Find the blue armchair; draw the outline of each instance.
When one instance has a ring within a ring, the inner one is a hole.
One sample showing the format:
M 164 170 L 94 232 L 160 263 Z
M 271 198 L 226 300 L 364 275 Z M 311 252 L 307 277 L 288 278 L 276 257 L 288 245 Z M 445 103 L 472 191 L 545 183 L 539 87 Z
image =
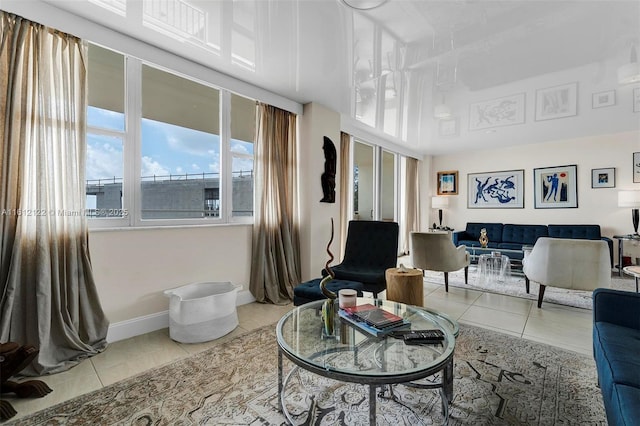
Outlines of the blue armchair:
M 360 282 L 364 285 L 363 290 L 372 293 L 376 298 L 378 293 L 386 289 L 385 270 L 397 266 L 399 228 L 397 222 L 369 221 L 349 221 L 345 251 L 345 255 L 341 263 L 331 267 L 335 274 L 335 279 Z M 323 269 L 322 276 L 326 276 L 327 272 Z
M 612 289 L 598 288 L 593 292 L 593 337 L 594 357 L 596 364 L 598 376 L 598 380 L 603 398 L 607 419 L 609 425 L 636 425 L 640 416 L 640 294 Z

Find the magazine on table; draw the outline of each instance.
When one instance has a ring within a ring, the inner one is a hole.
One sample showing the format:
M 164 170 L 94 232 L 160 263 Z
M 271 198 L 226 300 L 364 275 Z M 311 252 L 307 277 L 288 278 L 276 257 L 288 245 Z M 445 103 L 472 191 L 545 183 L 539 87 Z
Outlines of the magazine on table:
M 411 325 L 408 321 L 404 320 L 400 323 L 393 326 L 388 327 L 381 329 L 372 326 L 352 315 L 351 315 L 341 308 L 339 311 L 339 315 L 342 320 L 367 333 L 376 337 L 383 337 L 395 331 L 402 330 L 410 330 L 410 325 Z
M 364 304 L 351 307 L 344 308 L 344 311 L 348 314 L 366 323 L 379 329 L 383 329 L 389 327 L 393 327 L 403 323 L 404 319 L 401 317 L 371 304 Z

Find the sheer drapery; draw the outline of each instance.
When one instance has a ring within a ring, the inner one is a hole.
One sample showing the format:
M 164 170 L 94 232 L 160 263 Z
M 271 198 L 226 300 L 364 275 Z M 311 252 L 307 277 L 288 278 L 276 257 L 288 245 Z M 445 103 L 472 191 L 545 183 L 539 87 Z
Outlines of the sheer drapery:
M 84 358 L 105 349 L 108 323 L 100 305 L 89 258 L 87 225 L 85 214 L 85 159 L 86 69 L 87 47 L 81 40 L 0 10 L 0 90 L 3 100 L 0 106 L 0 133 L 2 140 L 0 156 L 0 340 L 35 345 L 40 351 L 37 360 L 21 373 L 39 375 L 66 370 Z
M 255 184 L 254 191 L 256 195 L 254 217 L 252 262 L 250 284 L 250 291 L 259 303 L 288 304 L 293 298 L 293 287 L 301 282 L 298 204 L 298 199 L 296 131 L 297 120 L 296 115 L 259 102 L 256 120 L 257 137 L 254 150 L 255 162 Z
M 405 218 L 402 222 L 403 242 L 402 253 L 409 253 L 409 245 L 410 233 L 413 231 L 419 231 L 420 229 L 419 179 L 418 160 L 409 157 L 405 157 L 405 169 L 406 173 L 405 180 L 405 195 L 404 200 Z
M 339 188 L 340 192 L 340 224 L 339 233 L 341 244 L 340 260 L 344 258 L 349 218 L 349 192 L 350 185 L 352 182 L 352 177 L 350 173 L 350 154 L 351 136 L 345 132 L 341 132 L 340 143 L 340 184 Z

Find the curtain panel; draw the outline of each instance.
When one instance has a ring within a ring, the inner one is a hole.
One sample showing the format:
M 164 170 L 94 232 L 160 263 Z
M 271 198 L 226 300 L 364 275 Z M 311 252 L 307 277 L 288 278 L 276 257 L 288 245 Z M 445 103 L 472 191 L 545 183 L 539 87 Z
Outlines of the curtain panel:
M 257 301 L 262 303 L 285 304 L 293 300 L 293 289 L 301 280 L 301 267 L 299 233 L 300 223 L 299 219 L 297 149 L 296 145 L 297 115 L 260 102 L 257 107 L 256 123 L 257 135 L 254 149 L 255 163 L 255 203 L 252 245 L 252 261 L 250 283 L 250 291 Z
M 405 166 L 406 175 L 405 178 L 405 195 L 404 199 L 405 205 L 405 219 L 403 222 L 403 241 L 402 254 L 409 254 L 410 236 L 411 231 L 420 231 L 420 206 L 419 202 L 420 198 L 419 177 L 418 160 L 410 157 L 406 157 Z
M 87 44 L 81 40 L 8 13 L 0 12 L 0 91 L 4 100 L 0 106 L 0 134 L 3 142 L 0 151 L 0 340 L 35 345 L 39 350 L 38 358 L 21 374 L 39 375 L 66 370 L 88 356 L 98 353 L 105 348 L 108 323 L 100 304 L 91 268 L 85 207 L 85 188 L 86 70 Z
M 350 171 L 350 155 L 351 135 L 341 131 L 340 142 L 340 184 L 339 188 L 340 192 L 340 226 L 339 230 L 340 244 L 340 259 L 344 258 L 349 218 L 349 211 L 351 203 L 349 202 L 350 186 L 353 180 Z

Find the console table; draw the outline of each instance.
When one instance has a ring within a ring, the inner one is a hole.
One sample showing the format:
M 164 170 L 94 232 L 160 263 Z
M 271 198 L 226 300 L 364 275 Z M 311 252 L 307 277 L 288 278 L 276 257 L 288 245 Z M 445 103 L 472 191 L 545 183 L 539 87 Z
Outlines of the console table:
M 636 234 L 628 234 L 626 235 L 615 235 L 612 237 L 618 241 L 618 263 L 617 267 L 618 267 L 619 276 L 622 277 L 623 275 L 623 245 L 624 241 L 640 241 L 640 235 Z

